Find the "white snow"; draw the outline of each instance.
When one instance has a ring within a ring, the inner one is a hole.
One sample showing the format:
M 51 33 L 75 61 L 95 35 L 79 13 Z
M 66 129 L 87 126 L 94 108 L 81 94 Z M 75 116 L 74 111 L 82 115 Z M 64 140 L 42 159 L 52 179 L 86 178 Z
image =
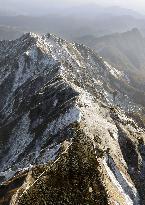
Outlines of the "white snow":
M 135 202 L 139 203 L 140 199 L 139 201 L 139 196 L 137 190 L 134 185 L 133 185 L 130 183 L 122 172 L 120 172 L 122 176 L 128 185 L 130 186 L 135 197 L 137 197 L 137 201 Z
M 133 204 L 139 205 L 140 203 L 140 201 L 136 188 L 130 183 L 128 181 L 117 168 L 113 162 L 113 160 L 109 157 L 107 155 L 104 157 L 103 164 L 106 170 L 108 175 L 110 178 L 112 182 L 116 187 L 120 193 L 124 198 L 126 202 L 126 205 L 135 205 Z M 112 168 L 110 168 L 111 165 Z M 109 162 L 109 166 L 108 165 Z M 115 175 L 114 173 L 115 171 Z
M 58 99 L 55 99 L 54 104 L 53 102 L 53 107 L 57 107 L 56 106 L 58 102 Z
M 93 191 L 92 187 L 89 187 L 89 192 L 92 193 Z
M 8 153 L 7 154 L 3 159 L 3 167 L 0 168 L 4 170 L 5 170 L 9 167 L 14 163 L 15 163 L 18 158 L 20 154 L 24 153 L 25 148 L 28 146 L 33 139 L 33 137 L 29 132 L 30 119 L 29 118 L 27 113 L 19 122 L 15 128 L 14 129 L 12 133 L 12 135 L 9 141 L 8 145 L 9 145 L 8 149 Z
M 118 130 L 116 126 L 112 120 L 111 122 L 111 118 L 107 117 L 105 111 L 104 111 L 100 109 L 100 105 L 97 103 L 95 103 L 93 98 L 90 94 L 86 92 L 82 92 L 80 96 L 80 102 L 83 106 L 80 108 L 82 113 L 83 118 L 84 116 L 84 121 L 86 122 L 87 126 L 89 126 L 94 129 L 97 128 L 101 129 L 112 134 L 113 138 L 118 141 Z
M 33 62 L 36 62 L 38 57 L 38 54 L 36 46 L 33 46 L 33 47 L 25 52 L 26 55 L 30 57 Z
M 56 134 L 63 129 L 71 124 L 76 122 L 80 122 L 81 118 L 81 112 L 79 108 L 77 107 L 73 107 L 71 108 L 64 114 L 60 116 L 60 117 L 49 124 L 44 134 L 44 135 L 48 135 L 48 133 L 51 134 L 55 135 Z
M 4 176 L 6 179 L 7 180 L 8 180 L 14 176 L 15 175 L 15 171 L 13 171 L 10 167 L 7 171 L 1 172 L 0 171 L 0 176 Z
M 59 73 L 62 77 L 64 74 L 65 70 L 64 66 L 61 65 L 60 70 L 59 68 Z
M 45 153 L 42 154 L 40 153 L 39 157 L 41 157 L 41 161 L 40 159 L 41 163 L 45 163 L 51 160 L 55 160 L 56 156 L 57 156 L 57 152 L 58 152 L 61 146 L 60 144 L 57 145 L 53 146 L 55 147 L 49 148 L 48 146 L 48 149 L 46 149 Z
M 104 61 L 105 65 L 107 66 L 108 70 L 114 77 L 119 79 L 123 77 L 124 75 L 124 73 L 111 66 L 108 62 Z

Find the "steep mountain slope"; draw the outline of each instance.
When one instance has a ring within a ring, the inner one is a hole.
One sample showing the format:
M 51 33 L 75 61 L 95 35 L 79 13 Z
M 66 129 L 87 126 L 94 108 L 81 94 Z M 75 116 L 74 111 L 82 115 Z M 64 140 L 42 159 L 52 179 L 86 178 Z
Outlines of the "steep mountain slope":
M 144 93 L 138 90 L 130 84 L 129 78 L 124 73 L 112 67 L 89 48 L 83 45 L 68 42 L 53 35 L 49 34 L 42 36 L 31 33 L 29 33 L 14 41 L 0 41 L 0 48 L 0 153 L 0 174 L 1 178 L 0 197 L 0 205 L 9 204 L 13 205 L 28 204 L 118 204 L 145 204 L 144 192 L 145 182 L 144 184 L 145 170 L 144 166 L 145 160 L 145 147 L 144 112 L 145 102 Z
M 95 35 L 98 37 L 111 34 L 117 32 L 124 32 L 131 29 L 135 27 L 139 29 L 145 34 L 145 17 L 139 15 L 132 11 L 119 8 L 101 8 L 94 5 L 87 5 L 78 7 L 62 9 L 57 9 L 50 6 L 47 10 L 47 6 L 44 10 L 39 17 L 40 7 L 38 13 L 34 8 L 34 3 L 33 5 L 33 9 L 28 8 L 31 10 L 30 15 L 23 14 L 15 16 L 1 16 L 0 21 L 0 25 L 2 25 L 16 28 L 21 31 L 30 31 L 38 33 L 45 33 L 49 32 L 54 33 L 63 37 L 74 41 L 77 38 L 81 37 L 82 35 L 86 36 L 87 35 Z M 32 9 L 36 12 L 34 16 L 32 15 Z

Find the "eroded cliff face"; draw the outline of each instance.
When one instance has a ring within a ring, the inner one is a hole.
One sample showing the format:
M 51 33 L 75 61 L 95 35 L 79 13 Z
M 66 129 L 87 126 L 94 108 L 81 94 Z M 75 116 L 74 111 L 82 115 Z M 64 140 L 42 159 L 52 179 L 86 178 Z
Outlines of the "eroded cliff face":
M 90 49 L 82 45 L 71 43 L 50 34 L 44 36 L 40 36 L 30 33 L 14 41 L 1 41 L 0 46 L 0 109 L 0 174 L 1 178 L 0 197 L 0 204 L 9 204 L 13 205 L 28 204 L 70 204 L 74 205 L 83 204 L 134 204 L 136 205 L 145 203 L 144 189 L 145 166 L 145 149 L 144 108 L 145 102 L 143 93 L 131 86 L 128 76 L 124 73 L 117 70 L 111 66 Z

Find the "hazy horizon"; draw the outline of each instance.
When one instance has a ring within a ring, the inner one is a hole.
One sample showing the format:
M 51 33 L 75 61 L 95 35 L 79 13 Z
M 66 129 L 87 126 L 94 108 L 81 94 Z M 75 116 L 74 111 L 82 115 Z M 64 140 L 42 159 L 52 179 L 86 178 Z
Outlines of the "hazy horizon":
M 141 13 L 145 12 L 145 1 L 143 0 L 119 0 L 100 0 L 102 1 L 94 0 L 53 0 L 53 3 L 52 0 L 1 0 L 1 3 L 0 8 L 5 9 L 9 9 L 16 12 L 22 12 L 30 14 L 33 13 L 38 14 L 36 13 L 41 13 L 45 12 L 50 8 L 54 7 L 55 8 L 64 8 L 74 6 L 89 4 L 95 3 L 96 5 L 106 7 L 118 6 L 124 8 L 129 9 L 140 12 Z

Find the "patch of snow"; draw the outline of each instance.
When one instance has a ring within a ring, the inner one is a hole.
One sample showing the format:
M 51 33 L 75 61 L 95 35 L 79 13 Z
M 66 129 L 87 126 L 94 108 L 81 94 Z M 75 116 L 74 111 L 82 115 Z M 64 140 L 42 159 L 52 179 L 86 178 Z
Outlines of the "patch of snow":
M 140 201 L 139 196 L 135 187 L 130 183 L 128 181 L 117 168 L 115 165 L 115 164 L 111 157 L 110 157 L 106 155 L 103 161 L 103 164 L 106 170 L 108 175 L 110 178 L 112 182 L 116 187 L 119 191 L 122 196 L 124 196 L 124 198 L 126 202 L 127 205 L 135 205 L 133 204 L 139 205 L 140 203 Z
M 36 140 L 36 146 L 35 144 L 36 149 L 35 154 L 35 158 L 36 160 L 39 156 L 41 151 L 41 146 L 39 142 L 39 139 Z
M 93 102 L 93 98 L 94 100 L 93 96 L 92 96 L 87 92 L 83 92 L 85 91 L 81 92 L 80 98 L 81 102 L 83 105 L 84 106 L 86 106 L 91 107 Z
M 108 104 L 110 104 L 110 105 L 114 103 L 113 96 L 114 95 L 104 90 L 103 94 Z
M 114 201 L 115 205 L 120 205 L 120 203 L 115 201 L 115 203 Z
M 7 155 L 3 158 L 2 162 L 1 167 L 2 170 L 6 170 L 10 167 L 11 167 L 13 163 L 16 163 L 16 161 L 21 154 L 24 153 L 26 147 L 30 144 L 33 139 L 33 137 L 29 132 L 30 120 L 28 114 L 26 114 L 19 122 L 12 132 L 12 135 L 9 141 L 8 142 L 8 151 Z
M 40 161 L 42 162 L 40 163 L 45 163 L 51 160 L 55 160 L 56 156 L 57 156 L 57 152 L 58 152 L 61 146 L 59 143 L 57 146 L 56 144 L 53 148 L 49 148 L 48 146 L 48 148 L 45 152 L 44 154 L 40 154 L 39 158 L 40 157 L 41 157 Z
M 97 85 L 102 86 L 103 84 L 104 83 L 100 80 L 96 80 L 94 77 L 93 80 L 96 86 Z
M 33 59 L 33 62 L 36 62 L 38 57 L 38 54 L 36 46 L 33 46 L 32 48 L 25 52 L 25 54 L 31 58 L 32 61 Z
M 44 134 L 45 135 L 51 134 L 55 135 L 56 134 L 61 130 L 73 123 L 78 122 L 82 121 L 81 120 L 81 112 L 79 108 L 77 107 L 72 107 L 74 108 L 70 108 L 64 115 L 60 116 L 60 117 L 49 124 Z
M 118 129 L 117 128 L 115 129 L 111 130 L 113 129 L 110 130 L 108 129 L 111 134 L 112 137 L 117 141 L 118 141 Z M 111 127 L 112 129 L 112 126 Z M 113 132 L 112 133 L 112 131 L 113 131 Z
M 123 77 L 124 77 L 124 73 L 111 66 L 108 62 L 104 61 L 104 62 L 107 67 L 109 71 L 115 78 L 119 79 Z
M 133 185 L 130 183 L 122 172 L 120 172 L 126 182 L 129 186 L 129 188 L 130 186 L 132 190 L 135 197 L 136 195 L 137 199 L 138 204 L 140 200 L 139 201 L 139 196 L 137 190 L 134 185 Z
M 133 102 L 127 95 L 124 95 L 121 93 L 119 91 L 114 101 L 113 96 L 113 94 L 112 93 L 107 91 L 103 89 L 102 88 L 102 92 L 103 94 L 105 99 L 109 106 L 114 106 L 114 105 L 118 106 L 122 109 L 128 112 L 137 112 L 141 110 L 142 109 L 141 106 L 138 105 Z
M 63 75 L 65 71 L 64 65 L 63 67 L 62 64 L 59 70 L 60 75 L 63 76 Z
M 82 92 L 80 96 L 80 101 L 83 106 L 84 107 L 81 107 L 82 116 L 84 116 L 84 119 L 87 124 L 87 126 L 95 127 L 99 127 L 111 133 L 115 140 L 118 140 L 118 130 L 115 124 L 114 123 L 109 121 L 106 117 L 106 113 L 103 113 L 103 109 L 101 112 L 100 107 L 97 103 L 94 103 L 94 99 L 93 98 L 90 94 L 86 92 Z
M 13 171 L 10 167 L 7 171 L 1 172 L 0 171 L 0 176 L 4 176 L 6 180 L 9 180 L 11 178 L 15 175 L 15 171 Z
M 58 99 L 55 99 L 54 104 L 53 102 L 53 107 L 57 107 L 56 106 L 58 102 Z
M 89 187 L 89 192 L 92 193 L 93 191 L 92 187 Z

